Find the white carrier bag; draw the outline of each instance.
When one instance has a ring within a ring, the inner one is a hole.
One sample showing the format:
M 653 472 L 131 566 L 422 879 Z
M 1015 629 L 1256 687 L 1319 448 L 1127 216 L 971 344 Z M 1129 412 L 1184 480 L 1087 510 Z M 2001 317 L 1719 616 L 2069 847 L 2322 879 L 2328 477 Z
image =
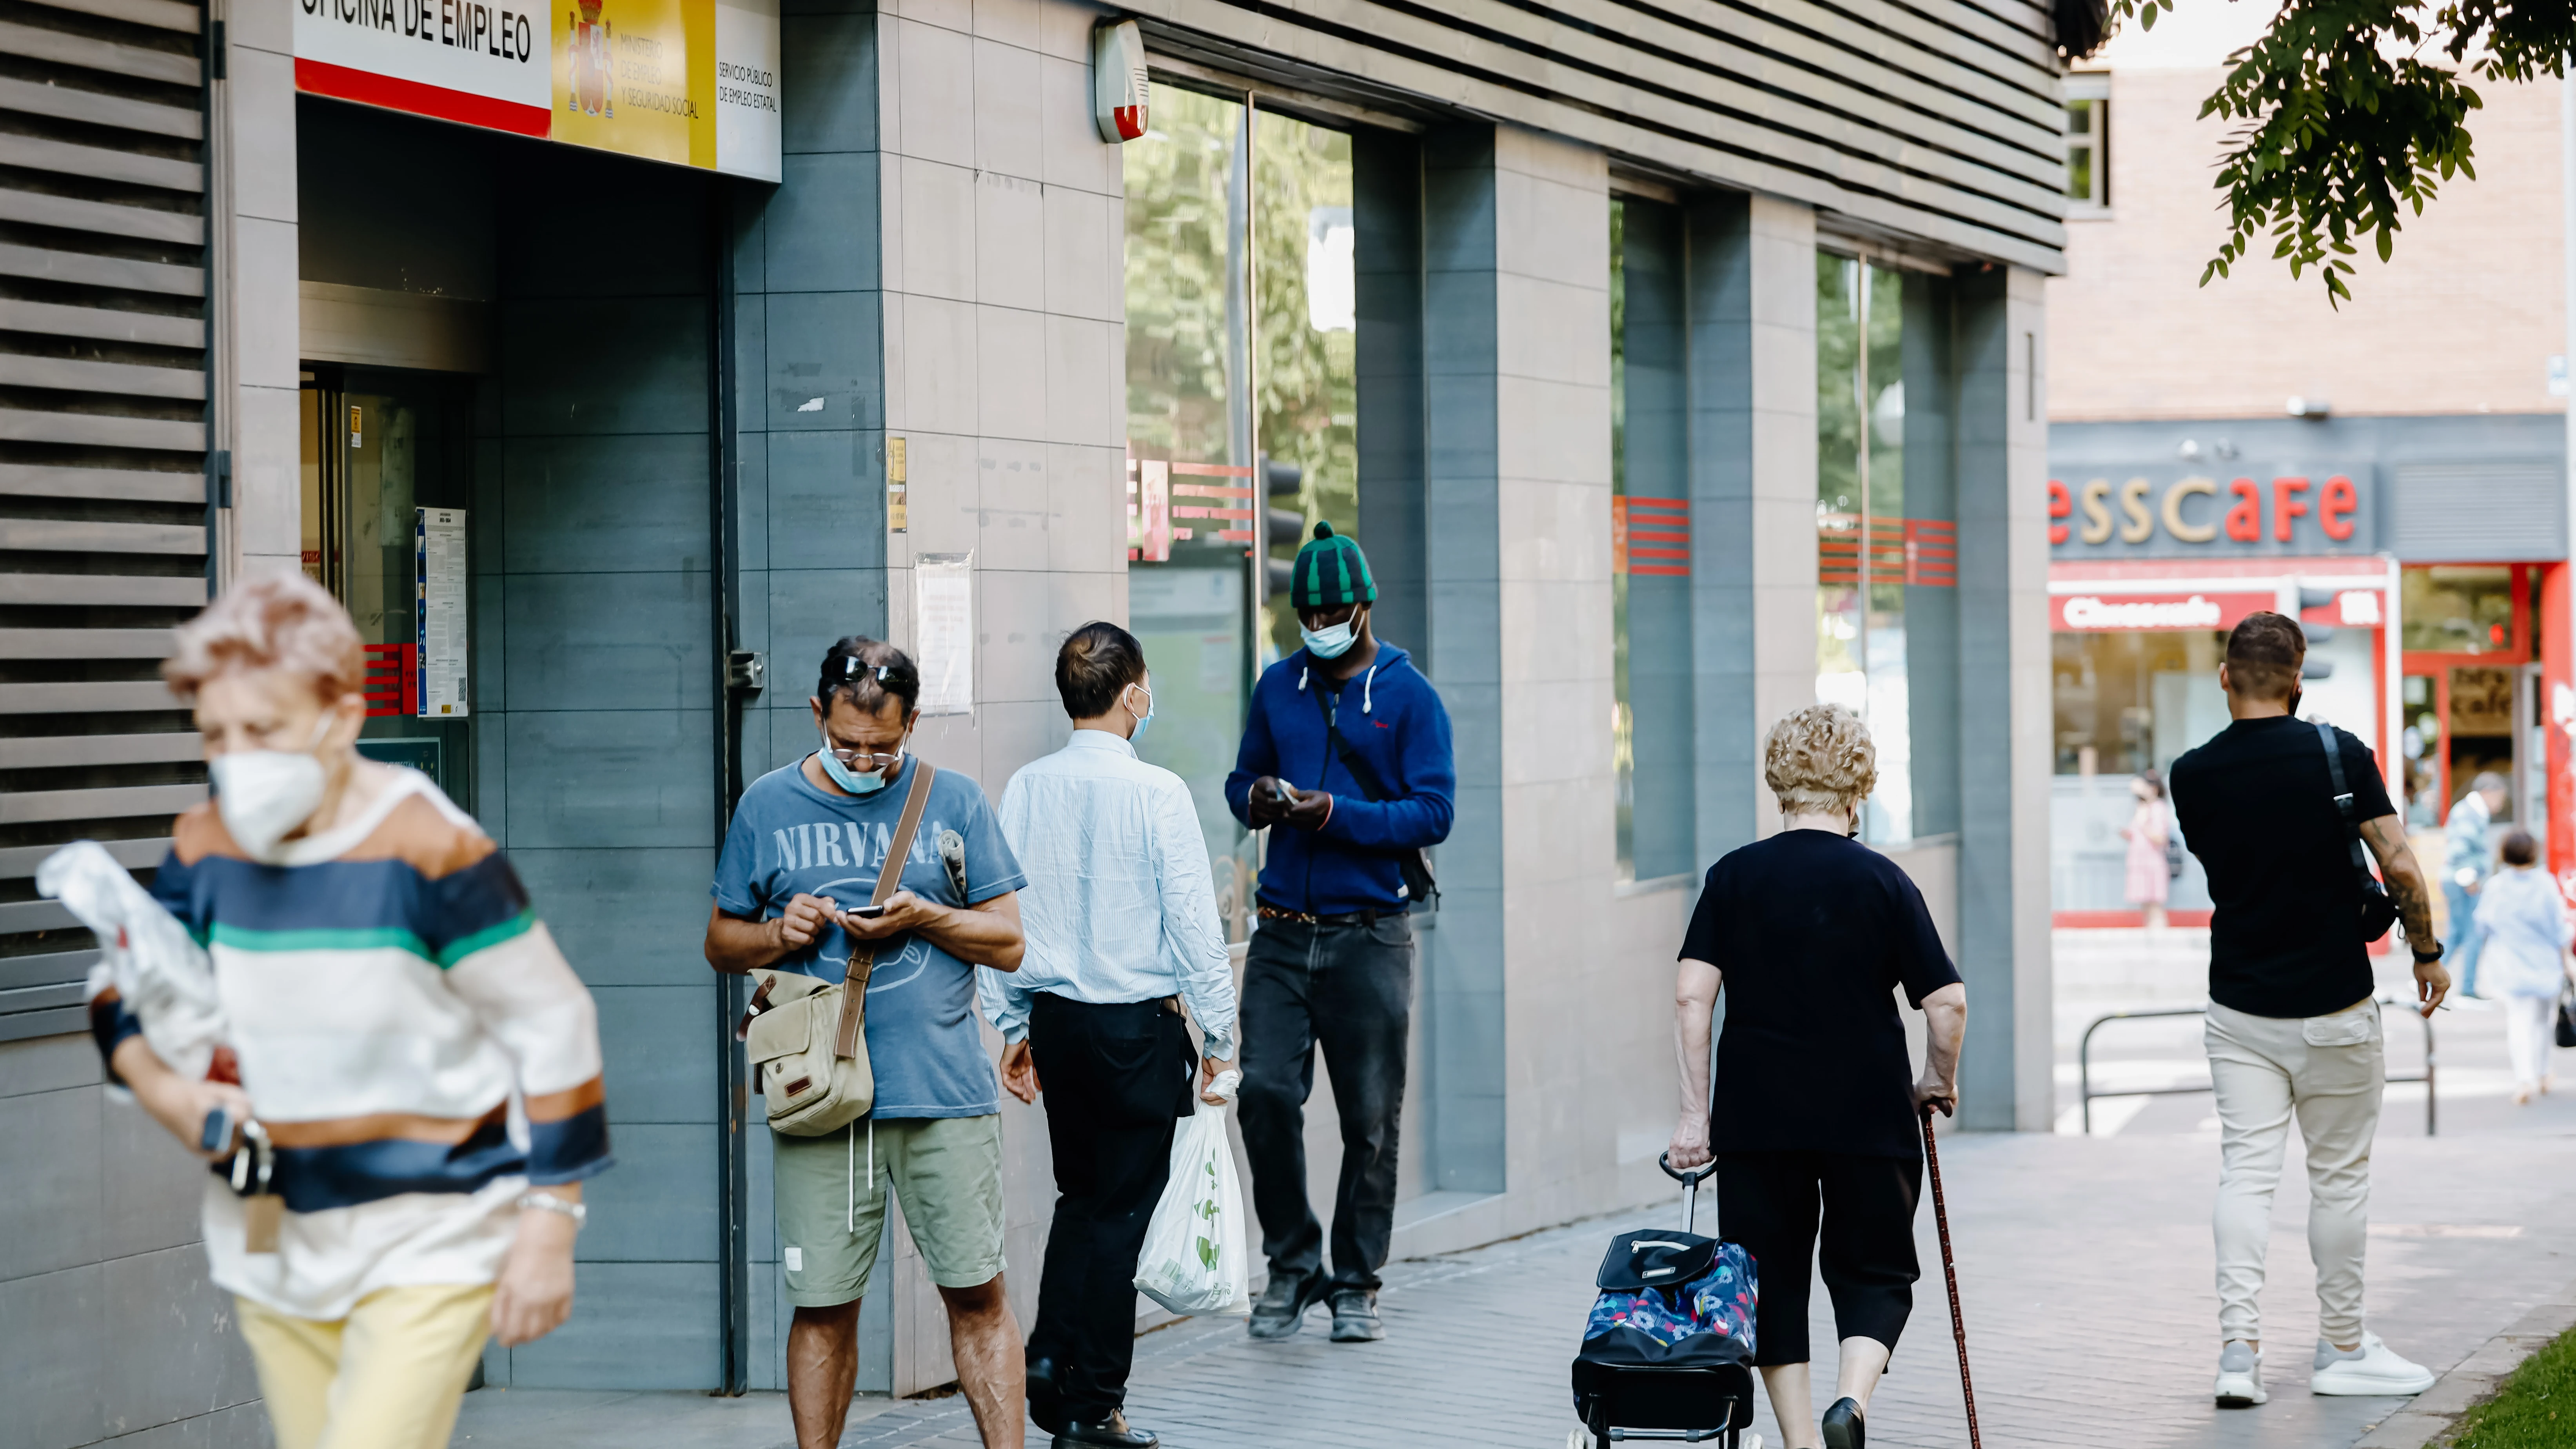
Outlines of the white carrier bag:
M 1136 1288 L 1170 1312 L 1182 1315 L 1249 1315 L 1246 1223 L 1241 1189 L 1229 1141 L 1225 1106 L 1201 1101 L 1175 1132 L 1169 1179 L 1153 1213 L 1134 1282 Z M 1229 1100 L 1241 1074 L 1231 1070 L 1220 1073 L 1210 1088 Z

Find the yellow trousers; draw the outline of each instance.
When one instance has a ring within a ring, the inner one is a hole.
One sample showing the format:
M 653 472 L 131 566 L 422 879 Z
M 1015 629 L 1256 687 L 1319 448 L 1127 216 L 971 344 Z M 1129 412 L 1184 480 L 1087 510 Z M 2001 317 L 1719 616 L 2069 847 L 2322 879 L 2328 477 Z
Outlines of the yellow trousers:
M 460 1399 L 489 1332 L 492 1284 L 403 1286 L 378 1290 L 358 1302 L 344 1320 L 324 1321 L 299 1318 L 236 1297 L 242 1333 L 252 1350 L 279 1449 L 447 1449 Z

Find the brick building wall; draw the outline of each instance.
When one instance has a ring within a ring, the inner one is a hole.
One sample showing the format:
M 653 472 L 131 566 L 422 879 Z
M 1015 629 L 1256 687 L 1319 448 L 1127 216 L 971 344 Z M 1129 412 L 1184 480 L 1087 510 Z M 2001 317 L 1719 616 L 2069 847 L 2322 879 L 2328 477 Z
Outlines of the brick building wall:
M 2110 73 L 2110 206 L 2069 216 L 2066 274 L 2046 281 L 2050 349 L 2049 418 L 2059 422 L 2280 416 L 2290 396 L 2326 396 L 2339 416 L 2562 412 L 2565 403 L 2546 390 L 2547 359 L 2564 348 L 2558 85 L 2478 87 L 2485 104 L 2472 123 L 2478 181 L 2453 180 L 2421 217 L 2409 217 L 2385 266 L 2365 249 L 2351 283 L 2356 297 L 2333 310 L 2313 272 L 2294 280 L 2264 249 L 2204 288 L 2199 275 L 2226 233 L 2214 175 L 2229 123 L 2196 115 L 2222 76 L 2218 67 L 2119 67 L 2116 41 Z

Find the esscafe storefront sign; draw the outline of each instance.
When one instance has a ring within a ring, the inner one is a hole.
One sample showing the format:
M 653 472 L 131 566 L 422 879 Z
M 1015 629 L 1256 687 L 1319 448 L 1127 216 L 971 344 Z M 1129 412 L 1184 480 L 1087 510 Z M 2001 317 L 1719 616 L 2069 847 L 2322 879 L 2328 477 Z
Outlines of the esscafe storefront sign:
M 2111 592 L 2058 595 L 2051 598 L 2051 627 L 2054 632 L 2148 632 L 2229 629 L 2253 613 L 2277 608 L 2278 596 L 2271 590 L 2168 594 Z
M 2049 539 L 2054 560 L 2121 557 L 2322 556 L 2375 553 L 2379 533 L 2372 469 L 2356 466 L 2224 477 L 2197 474 L 2163 478 L 2147 475 L 2054 477 L 2048 484 Z

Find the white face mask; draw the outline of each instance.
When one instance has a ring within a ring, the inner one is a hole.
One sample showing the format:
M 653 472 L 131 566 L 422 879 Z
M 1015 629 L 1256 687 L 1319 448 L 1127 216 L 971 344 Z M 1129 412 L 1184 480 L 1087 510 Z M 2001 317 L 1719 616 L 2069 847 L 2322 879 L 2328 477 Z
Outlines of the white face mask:
M 327 735 L 333 718 L 326 711 L 305 751 L 247 750 L 219 755 L 209 763 L 219 814 L 236 843 L 256 859 L 269 860 L 286 835 L 309 820 L 321 804 L 328 779 L 323 765 L 311 752 Z
M 1355 615 L 1353 619 L 1332 625 L 1320 630 L 1300 628 L 1302 642 L 1311 654 L 1320 659 L 1328 660 L 1338 658 L 1352 647 L 1356 640 Z

